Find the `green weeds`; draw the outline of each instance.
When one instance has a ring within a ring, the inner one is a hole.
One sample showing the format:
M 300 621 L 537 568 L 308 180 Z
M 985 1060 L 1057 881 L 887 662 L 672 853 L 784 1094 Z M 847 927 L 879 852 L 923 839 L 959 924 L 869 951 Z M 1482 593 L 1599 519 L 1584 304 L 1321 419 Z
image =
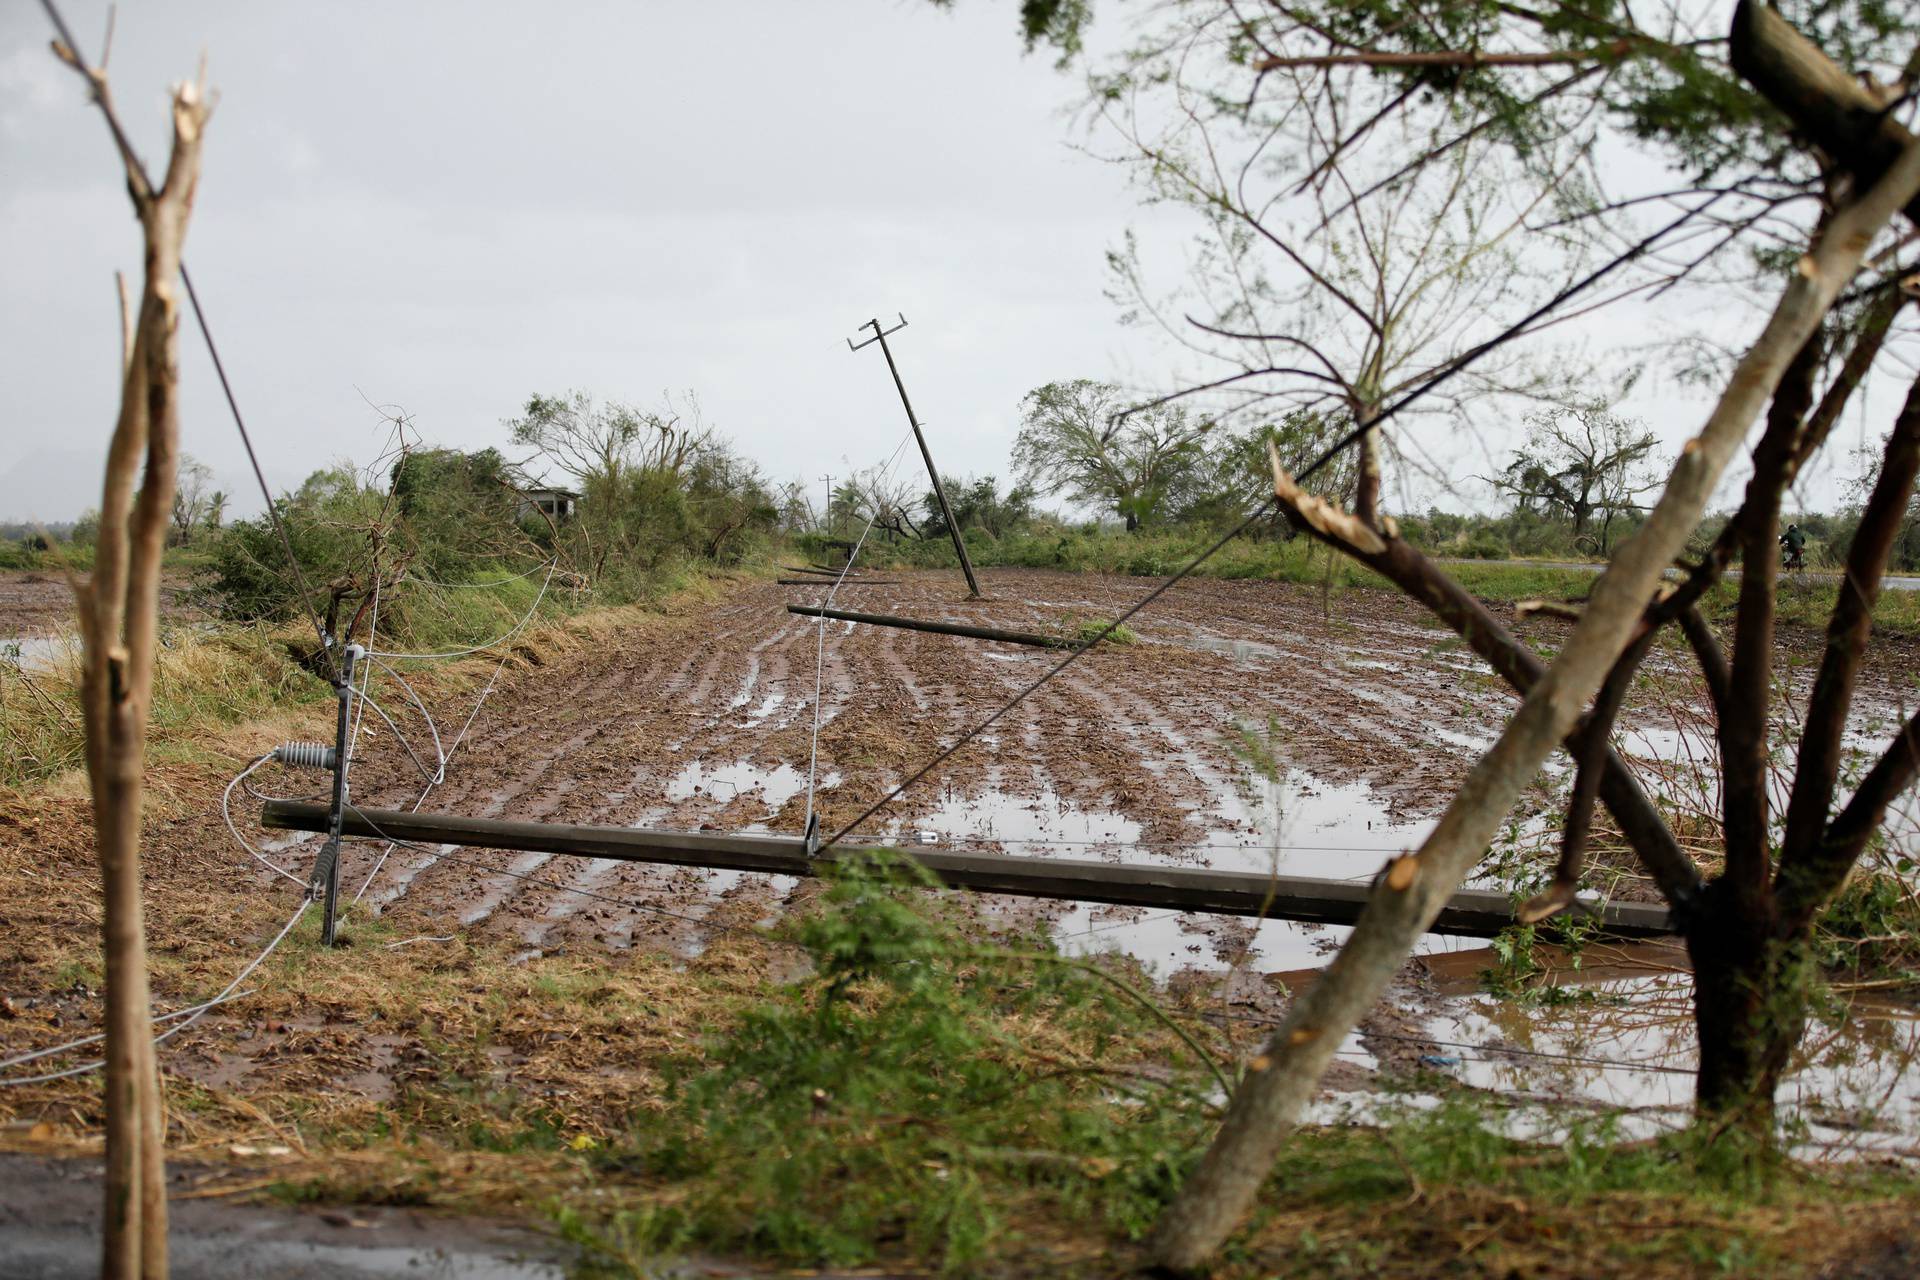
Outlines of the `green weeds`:
M 603 1246 L 627 1257 L 693 1246 L 750 1250 L 797 1262 L 858 1266 L 892 1247 L 959 1269 L 1028 1216 L 1057 1213 L 1129 1236 L 1144 1232 L 1208 1130 L 1201 1090 L 1187 1067 L 1146 1068 L 1140 1055 L 1169 1060 L 1166 1026 L 1121 992 L 1068 966 L 1005 960 L 966 942 L 941 914 L 913 900 L 903 873 L 876 865 L 850 867 L 796 932 L 817 970 L 807 981 L 777 990 L 677 1070 L 665 1124 L 638 1124 L 627 1143 L 608 1149 L 603 1160 L 677 1185 L 672 1203 L 619 1213 L 598 1232 Z

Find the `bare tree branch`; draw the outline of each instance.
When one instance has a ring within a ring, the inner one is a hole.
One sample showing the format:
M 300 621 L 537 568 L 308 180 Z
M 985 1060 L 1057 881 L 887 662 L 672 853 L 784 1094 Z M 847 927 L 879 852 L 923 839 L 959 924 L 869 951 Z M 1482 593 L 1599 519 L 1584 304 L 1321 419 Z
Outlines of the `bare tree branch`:
M 1793 788 L 1789 799 L 1781 859 L 1779 907 L 1782 929 L 1797 930 L 1816 914 L 1850 871 L 1853 859 L 1839 860 L 1845 845 L 1823 840 L 1839 767 L 1845 725 L 1890 553 L 1904 519 L 1920 465 L 1920 382 L 1916 380 L 1888 441 L 1879 476 L 1853 539 L 1827 633 L 1826 647 L 1809 697 Z

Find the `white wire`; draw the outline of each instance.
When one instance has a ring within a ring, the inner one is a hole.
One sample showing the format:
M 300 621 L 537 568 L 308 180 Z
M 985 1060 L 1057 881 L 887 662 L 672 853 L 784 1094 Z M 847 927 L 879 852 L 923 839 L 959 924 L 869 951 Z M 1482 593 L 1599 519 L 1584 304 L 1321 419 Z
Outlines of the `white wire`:
M 244 850 L 257 861 L 270 870 L 300 886 L 303 892 L 307 889 L 307 881 L 301 877 L 270 860 L 258 850 L 242 835 L 231 817 L 230 800 L 234 788 L 274 755 L 271 751 L 256 759 L 232 779 L 227 785 L 221 799 L 221 811 L 223 819 L 229 831 Z
M 404 576 L 404 580 L 444 589 L 487 588 L 507 585 L 531 576 L 554 562 L 549 562 L 542 564 L 537 564 L 523 573 L 509 577 L 487 582 L 469 583 L 442 582 L 424 578 L 409 573 Z
M 880 505 L 876 500 L 873 513 L 849 554 L 845 563 L 820 607 L 822 611 L 817 618 L 816 669 L 816 684 L 814 695 L 804 830 L 811 830 L 814 815 L 819 733 L 821 722 L 821 704 L 824 663 L 825 609 L 830 607 L 880 514 Z M 882 469 L 876 489 L 889 477 L 913 431 L 912 427 L 903 437 Z
M 102 1032 L 59 1045 L 22 1054 L 0 1061 L 0 1070 L 9 1069 L 27 1062 L 73 1050 L 103 1040 L 106 1034 Z M 157 1024 L 165 1022 L 254 994 L 257 989 L 251 988 L 228 997 L 215 999 L 195 1005 L 152 1016 L 152 1021 Z
M 153 1038 L 155 1047 L 195 1024 L 207 1011 L 231 1000 L 235 991 L 273 952 L 290 933 L 313 903 L 304 898 L 300 906 L 274 938 L 217 996 L 199 1006 L 188 1017 Z M 89 1073 L 104 1066 L 106 1059 L 99 1059 L 76 1067 L 36 1076 L 0 1080 L 0 1088 L 47 1082 Z
M 503 655 L 451 746 L 443 750 L 434 720 L 410 683 L 381 658 L 418 659 L 461 657 L 500 644 L 523 628 L 533 616 L 545 594 L 557 565 L 557 558 L 546 565 L 547 575 L 526 614 L 504 636 L 476 648 L 443 654 L 415 655 L 374 651 L 370 647 L 377 631 L 381 584 L 376 576 L 368 632 L 370 661 L 359 692 L 361 707 L 357 710 L 347 748 L 350 753 L 357 741 L 368 704 L 388 725 L 428 781 L 412 808 L 416 811 L 433 788 L 444 781 L 446 764 L 465 738 L 508 659 Z M 375 662 L 397 680 L 427 723 L 438 760 L 438 770 L 430 774 L 389 714 L 368 694 Z M 300 905 L 275 937 L 221 992 L 208 1001 L 154 1017 L 153 1022 L 182 1020 L 153 1038 L 155 1047 L 197 1023 L 211 1009 L 254 993 L 252 989 L 235 995 L 236 989 L 280 946 L 314 902 L 305 896 Z M 265 867 L 307 891 L 307 881 L 267 858 L 242 835 L 231 816 L 231 793 L 275 754 L 270 751 L 253 760 L 225 786 L 221 800 L 222 819 L 231 835 L 248 854 Z M 55 1072 L 0 1081 L 0 1088 L 45 1083 L 90 1073 L 105 1066 L 105 1058 Z M 1 1070 L 103 1041 L 104 1032 L 0 1061 Z M 391 840 L 351 902 L 358 903 L 395 845 Z M 504 585 L 538 572 L 537 568 L 498 583 L 465 585 Z
M 401 660 L 439 660 L 467 656 L 481 652 L 503 643 L 524 628 L 534 615 L 550 584 L 553 575 L 557 568 L 557 559 L 547 564 L 547 574 L 534 601 L 524 616 L 508 631 L 495 639 L 474 647 L 438 653 L 421 654 L 369 651 L 368 657 Z
M 508 659 L 503 655 L 458 734 L 442 758 L 442 777 L 447 763 L 460 746 L 493 688 Z M 390 839 L 349 904 L 358 904 L 396 846 L 396 842 Z M 430 781 L 413 803 L 409 812 L 416 812 L 437 783 Z
M 376 663 L 394 679 L 398 682 L 427 725 L 433 741 L 438 764 L 434 781 L 436 785 L 444 781 L 445 764 L 447 756 L 442 746 L 437 726 L 425 704 L 413 687 L 400 673 L 380 659 L 374 658 L 369 662 Z
M 410 741 L 394 720 L 378 701 L 366 696 L 364 700 L 386 724 L 404 749 L 420 773 L 432 784 L 439 781 L 434 770 L 430 770 L 415 751 Z
M 374 664 L 369 659 L 359 693 L 362 704 L 355 712 L 353 723 L 345 744 L 350 756 L 358 742 L 365 711 L 364 703 L 370 688 Z M 367 635 L 367 648 L 371 648 L 376 638 L 380 602 L 381 580 L 376 562 L 372 600 L 372 606 Z

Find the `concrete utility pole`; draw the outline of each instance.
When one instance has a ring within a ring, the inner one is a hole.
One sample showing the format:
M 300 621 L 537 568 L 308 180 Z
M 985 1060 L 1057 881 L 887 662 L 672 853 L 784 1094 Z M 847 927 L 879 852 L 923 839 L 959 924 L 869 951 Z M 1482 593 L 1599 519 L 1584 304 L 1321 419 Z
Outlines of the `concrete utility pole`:
M 887 336 L 907 325 L 902 314 L 899 324 L 890 329 L 883 329 L 876 317 L 860 328 L 872 330 L 875 336 L 857 345 L 848 339 L 849 350 L 856 351 L 876 341 L 880 344 L 925 463 L 942 516 L 946 524 L 970 590 L 971 599 L 982 595 L 959 529 L 954 520 L 943 485 L 886 340 Z

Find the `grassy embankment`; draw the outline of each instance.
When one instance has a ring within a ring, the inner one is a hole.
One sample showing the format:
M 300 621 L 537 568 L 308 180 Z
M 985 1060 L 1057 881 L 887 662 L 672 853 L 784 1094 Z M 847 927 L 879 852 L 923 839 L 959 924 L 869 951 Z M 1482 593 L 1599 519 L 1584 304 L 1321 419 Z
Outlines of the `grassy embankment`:
M 316 648 L 315 636 L 304 615 L 262 625 L 215 621 L 188 608 L 185 616 L 163 623 L 149 733 L 149 759 L 163 779 L 173 768 L 234 760 L 229 735 L 244 725 L 259 730 L 241 735 L 248 742 L 330 734 L 331 688 L 300 660 Z M 486 642 L 525 624 L 505 648 L 451 664 L 420 664 L 409 676 L 422 689 L 449 693 L 480 685 L 502 654 L 526 653 L 531 639 L 577 618 L 599 627 L 677 597 L 700 598 L 729 576 L 682 567 L 657 574 L 636 598 L 612 600 L 539 573 L 500 581 L 524 568 L 480 566 L 458 583 L 429 584 L 411 580 L 382 599 L 378 621 L 380 644 L 415 652 L 451 651 Z M 77 643 L 69 640 L 50 662 L 25 673 L 9 661 L 0 664 L 0 790 L 30 788 L 64 777 L 70 785 L 85 785 L 71 775 L 85 764 L 77 700 L 80 661 Z M 169 556 L 169 579 L 186 585 L 196 564 L 191 557 Z M 59 572 L 42 562 L 39 572 Z M 189 602 L 194 588 L 182 585 Z

